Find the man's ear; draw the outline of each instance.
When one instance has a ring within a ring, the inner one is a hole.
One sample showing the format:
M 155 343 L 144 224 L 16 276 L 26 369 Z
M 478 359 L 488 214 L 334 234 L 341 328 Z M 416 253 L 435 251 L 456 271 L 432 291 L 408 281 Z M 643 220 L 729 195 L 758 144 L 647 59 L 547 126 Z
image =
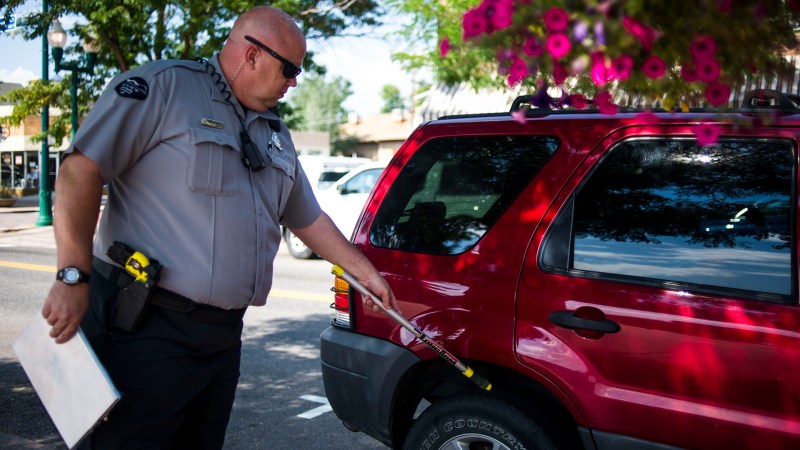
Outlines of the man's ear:
M 260 50 L 251 44 L 245 52 L 245 61 L 249 66 L 254 67 L 259 54 Z

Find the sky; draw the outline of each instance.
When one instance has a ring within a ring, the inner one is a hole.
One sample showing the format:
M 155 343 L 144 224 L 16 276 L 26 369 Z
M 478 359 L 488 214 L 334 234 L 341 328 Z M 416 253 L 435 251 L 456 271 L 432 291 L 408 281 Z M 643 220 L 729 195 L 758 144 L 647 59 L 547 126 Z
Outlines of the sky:
M 391 61 L 390 56 L 392 46 L 381 30 L 364 37 L 339 37 L 323 41 L 308 41 L 309 50 L 314 51 L 316 63 L 327 66 L 329 77 L 337 75 L 351 82 L 353 94 L 345 102 L 343 106 L 346 110 L 358 113 L 362 117 L 378 114 L 382 106 L 381 92 L 383 86 L 388 84 L 397 86 L 406 98 L 412 90 L 412 76 L 403 72 L 399 65 Z M 24 84 L 33 79 L 42 78 L 42 40 L 25 41 L 8 32 L 0 33 L 0 81 Z M 29 1 L 18 9 L 17 17 L 21 17 L 33 8 L 41 8 L 41 3 L 37 1 Z M 59 79 L 59 75 L 53 72 L 51 62 L 49 79 Z M 73 23 L 68 20 L 62 20 L 62 24 L 68 31 Z M 302 73 L 297 82 L 302 82 Z

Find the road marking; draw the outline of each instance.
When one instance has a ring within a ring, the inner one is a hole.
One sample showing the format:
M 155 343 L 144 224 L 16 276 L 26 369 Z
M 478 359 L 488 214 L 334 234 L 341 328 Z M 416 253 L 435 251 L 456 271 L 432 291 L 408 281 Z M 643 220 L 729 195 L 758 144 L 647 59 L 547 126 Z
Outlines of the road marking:
M 31 264 L 15 262 L 0 261 L 0 267 L 6 267 L 20 269 L 48 272 L 54 273 L 58 270 L 54 266 L 50 266 Z
M 329 403 L 326 397 L 317 396 L 313 395 L 304 395 L 299 398 L 306 400 L 323 404 L 321 406 L 317 407 L 296 416 L 302 418 L 311 419 L 319 416 L 325 413 L 332 411 L 332 408 Z

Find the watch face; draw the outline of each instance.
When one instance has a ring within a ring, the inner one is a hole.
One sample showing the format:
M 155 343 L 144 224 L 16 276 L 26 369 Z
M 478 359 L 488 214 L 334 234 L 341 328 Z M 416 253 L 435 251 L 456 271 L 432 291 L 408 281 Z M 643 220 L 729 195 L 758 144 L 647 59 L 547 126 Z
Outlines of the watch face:
M 83 282 L 88 282 L 89 275 L 82 272 L 76 267 L 66 267 L 58 271 L 56 279 L 60 280 L 69 285 L 74 285 Z
M 77 269 L 73 268 L 65 268 L 64 270 L 63 281 L 69 284 L 77 283 L 79 278 L 79 273 Z

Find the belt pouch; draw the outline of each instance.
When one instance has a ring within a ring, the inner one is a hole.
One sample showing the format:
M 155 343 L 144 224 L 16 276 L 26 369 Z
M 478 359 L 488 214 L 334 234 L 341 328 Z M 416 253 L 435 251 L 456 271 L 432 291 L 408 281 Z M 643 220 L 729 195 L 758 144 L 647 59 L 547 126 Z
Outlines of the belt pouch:
M 116 304 L 116 310 L 114 320 L 114 325 L 123 330 L 129 332 L 135 331 L 145 312 L 155 289 L 155 283 L 137 281 L 133 281 L 124 289 L 120 290 Z

